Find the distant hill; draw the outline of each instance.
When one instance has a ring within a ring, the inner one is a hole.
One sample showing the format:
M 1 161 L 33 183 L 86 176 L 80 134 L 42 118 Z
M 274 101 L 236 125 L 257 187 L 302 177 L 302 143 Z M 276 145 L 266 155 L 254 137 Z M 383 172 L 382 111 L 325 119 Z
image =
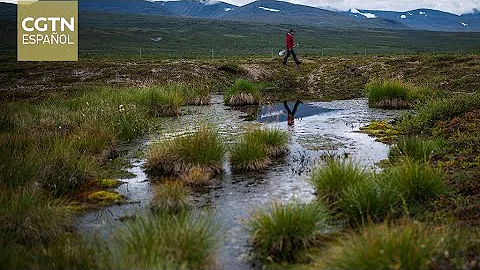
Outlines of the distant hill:
M 96 11 L 147 15 L 158 15 L 178 17 L 204 18 L 239 21 L 271 23 L 283 23 L 293 25 L 310 25 L 326 27 L 351 28 L 412 29 L 419 29 L 433 31 L 471 32 L 480 32 L 480 13 L 476 12 L 459 16 L 454 14 L 428 9 L 420 9 L 404 12 L 397 12 L 353 9 L 349 12 L 331 11 L 314 7 L 273 0 L 259 0 L 243 6 L 236 6 L 219 1 L 199 0 L 164 1 L 142 0 L 79 0 L 80 11 Z
M 79 0 L 79 11 L 95 11 L 146 15 L 157 15 L 181 17 L 212 18 L 219 18 L 223 16 L 225 12 L 236 9 L 237 6 L 222 2 L 218 2 L 210 3 L 206 1 L 196 0 L 168 1 L 156 1 L 134 0 Z
M 365 20 L 359 25 L 356 19 L 339 12 L 330 11 L 303 5 L 292 4 L 287 2 L 268 0 L 264 0 L 256 1 L 240 7 L 222 2 L 213 2 L 198 0 L 164 1 L 122 0 L 79 0 L 79 11 L 86 11 L 108 12 L 119 13 L 145 15 L 158 15 L 178 17 L 205 18 L 228 20 L 254 22 L 277 23 L 287 23 L 291 25 L 309 25 L 344 28 L 374 28 L 397 29 L 406 29 L 408 27 L 398 22 L 387 19 Z
M 403 12 L 386 11 L 366 10 L 356 10 L 354 9 L 343 14 L 349 15 L 347 16 L 363 19 L 367 16 L 372 17 L 388 19 L 405 25 L 411 28 L 434 31 L 446 31 L 469 32 L 480 32 L 480 13 L 465 14 L 460 16 L 453 14 L 436 10 L 426 9 L 419 9 Z
M 244 21 L 251 21 L 269 23 L 287 23 L 301 25 L 308 25 L 344 28 L 375 28 L 398 29 L 402 29 L 409 28 L 404 25 L 395 21 L 387 20 L 381 18 L 374 20 L 365 20 L 360 24 L 355 19 L 338 12 L 330 11 L 309 6 L 293 4 L 286 2 L 267 0 L 259 0 L 238 8 L 231 12 L 224 14 L 221 19 Z

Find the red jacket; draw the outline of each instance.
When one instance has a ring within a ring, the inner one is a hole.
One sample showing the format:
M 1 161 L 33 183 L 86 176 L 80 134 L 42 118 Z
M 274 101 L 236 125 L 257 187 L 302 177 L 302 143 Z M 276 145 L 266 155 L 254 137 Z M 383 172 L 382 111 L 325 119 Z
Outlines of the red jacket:
M 294 46 L 294 41 L 293 34 L 292 36 L 289 32 L 286 36 L 286 46 L 287 50 L 289 50 L 293 48 Z

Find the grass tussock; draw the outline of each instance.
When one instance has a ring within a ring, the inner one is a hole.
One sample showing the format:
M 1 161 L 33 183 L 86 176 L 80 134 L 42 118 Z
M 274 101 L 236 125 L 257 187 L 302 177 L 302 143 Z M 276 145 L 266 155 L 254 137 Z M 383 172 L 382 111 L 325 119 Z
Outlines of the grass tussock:
M 187 92 L 180 86 L 153 86 L 149 87 L 142 91 L 143 97 L 143 101 L 147 106 L 151 114 L 156 117 L 163 116 L 167 117 L 172 116 L 176 116 L 180 115 L 180 109 L 185 103 L 184 93 Z
M 147 152 L 147 161 L 145 166 L 149 174 L 159 176 L 165 176 L 188 177 L 190 175 L 196 176 L 194 172 L 201 168 L 202 173 L 206 173 L 210 177 L 221 172 L 223 169 L 222 164 L 225 153 L 225 147 L 218 134 L 214 129 L 207 127 L 202 127 L 197 131 L 182 137 L 177 137 L 172 140 L 159 142 L 152 145 Z
M 410 204 L 421 204 L 427 201 L 438 197 L 446 192 L 447 188 L 444 180 L 445 178 L 442 172 L 434 168 L 427 164 L 422 164 L 408 159 L 403 161 L 400 165 L 389 168 L 385 171 L 384 178 L 391 180 L 401 193 L 404 199 Z
M 224 99 L 226 104 L 232 106 L 237 106 L 254 105 L 258 104 L 260 100 L 261 94 L 258 88 L 255 84 L 244 79 L 237 79 L 233 85 L 229 87 L 225 95 Z
M 266 146 L 268 156 L 272 157 L 276 157 L 284 155 L 289 151 L 287 146 L 289 138 L 288 133 L 277 129 L 256 128 L 246 133 L 245 136 L 246 140 L 258 140 Z
M 327 228 L 328 214 L 327 209 L 318 203 L 304 204 L 292 202 L 284 205 L 274 204 L 267 210 L 256 212 L 248 223 L 254 248 L 262 260 L 266 261 L 281 262 L 295 262 L 299 251 L 318 245 L 320 240 L 320 234 Z
M 370 222 L 377 222 L 398 216 L 400 213 L 399 209 L 402 201 L 402 195 L 394 183 L 390 181 L 371 175 L 368 179 L 356 183 L 342 191 L 338 204 L 340 211 L 347 222 L 353 225 L 361 225 Z
M 460 236 L 453 230 L 444 228 L 437 228 L 424 224 L 418 223 L 406 222 L 405 224 L 397 225 L 380 224 L 363 228 L 360 232 L 347 235 L 336 245 L 332 246 L 322 257 L 325 261 L 321 268 L 334 269 L 431 269 L 440 266 L 447 261 L 448 268 L 458 268 L 460 265 L 452 263 L 457 255 L 465 251 L 461 246 Z
M 382 82 L 375 81 L 368 83 L 366 86 L 369 107 L 379 108 L 394 109 L 400 109 L 409 107 L 409 96 L 410 86 L 400 81 L 396 80 L 386 80 Z
M 428 139 L 423 139 L 419 137 L 414 136 L 412 137 L 407 137 L 399 140 L 390 150 L 389 155 L 389 159 L 393 161 L 403 158 L 407 158 L 415 161 L 427 163 L 431 161 L 431 159 L 435 153 L 437 151 L 441 148 L 441 144 L 439 141 Z
M 187 196 L 187 191 L 185 187 L 182 183 L 178 182 L 169 182 L 155 187 L 154 191 L 154 195 L 151 202 L 150 209 L 155 213 L 178 214 L 189 209 L 189 202 Z
M 257 139 L 251 140 L 247 140 L 246 138 L 242 138 L 240 142 L 234 145 L 230 152 L 230 160 L 232 165 L 232 169 L 239 172 L 246 171 L 257 171 L 262 170 L 267 168 L 271 163 L 267 150 L 265 146 L 261 141 Z
M 186 106 L 187 105 L 193 105 L 198 106 L 209 105 L 210 103 L 211 96 L 211 92 L 209 88 L 207 86 L 199 85 L 187 86 L 189 85 L 173 85 L 169 87 L 171 87 L 180 91 L 185 101 Z
M 314 170 L 310 178 L 310 181 L 314 187 L 318 195 L 328 201 L 333 202 L 339 199 L 342 192 L 351 186 L 359 182 L 365 182 L 371 175 L 365 170 L 350 160 L 331 158 L 333 159 L 328 159 L 326 165 L 318 167 Z
M 287 145 L 289 138 L 288 134 L 286 132 L 276 129 L 269 129 L 255 128 L 246 132 L 238 143 L 234 145 L 231 151 L 231 155 L 230 160 L 234 171 L 256 171 L 266 169 L 271 163 L 271 158 L 279 157 L 286 154 L 288 151 Z
M 0 230 L 1 240 L 4 245 L 11 244 L 30 246 L 48 243 L 61 239 L 72 228 L 74 215 L 73 209 L 64 199 L 54 199 L 34 188 L 18 188 L 16 189 L 8 189 L 0 191 L 0 201 L 2 206 L 0 210 Z
M 219 241 L 218 227 L 213 223 L 211 218 L 203 216 L 194 216 L 188 213 L 183 213 L 178 215 L 150 215 L 137 217 L 134 221 L 127 223 L 126 228 L 120 232 L 111 247 L 108 264 L 114 269 L 129 269 L 133 268 L 142 269 L 206 269 L 213 264 L 213 256 Z

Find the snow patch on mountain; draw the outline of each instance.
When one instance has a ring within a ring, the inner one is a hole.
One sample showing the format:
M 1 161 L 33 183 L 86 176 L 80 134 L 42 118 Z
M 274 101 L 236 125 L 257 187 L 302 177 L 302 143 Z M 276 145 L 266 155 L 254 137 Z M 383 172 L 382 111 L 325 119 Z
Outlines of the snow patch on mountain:
M 462 23 L 464 22 L 460 23 L 465 27 L 469 25 L 466 23 Z
M 225 8 L 224 11 L 226 12 L 235 10 L 232 8 Z
M 406 19 L 408 17 L 404 14 L 403 13 L 400 17 L 402 18 L 400 19 Z
M 354 14 L 358 14 L 362 15 L 368 19 L 376 18 L 376 15 L 371 13 L 363 13 L 361 12 L 357 9 L 350 9 L 350 12 Z
M 267 11 L 275 12 L 279 12 L 281 10 L 269 8 L 261 6 L 257 8 Z

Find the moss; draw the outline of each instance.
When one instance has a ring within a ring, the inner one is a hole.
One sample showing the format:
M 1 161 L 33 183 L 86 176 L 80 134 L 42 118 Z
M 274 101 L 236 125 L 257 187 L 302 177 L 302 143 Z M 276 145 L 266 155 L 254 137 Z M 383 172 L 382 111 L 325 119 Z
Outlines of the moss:
M 123 182 L 116 179 L 98 179 L 97 182 L 100 188 L 114 188 L 120 186 Z
M 101 205 L 122 204 L 126 202 L 125 196 L 113 191 L 107 191 L 101 190 L 103 191 L 97 191 L 92 193 L 87 196 L 87 201 L 92 203 L 96 203 Z
M 374 121 L 370 123 L 370 124 L 360 128 L 360 132 L 368 134 L 375 137 L 377 141 L 390 144 L 394 142 L 399 139 L 398 138 L 399 133 L 395 128 L 394 130 L 393 126 L 384 121 Z

